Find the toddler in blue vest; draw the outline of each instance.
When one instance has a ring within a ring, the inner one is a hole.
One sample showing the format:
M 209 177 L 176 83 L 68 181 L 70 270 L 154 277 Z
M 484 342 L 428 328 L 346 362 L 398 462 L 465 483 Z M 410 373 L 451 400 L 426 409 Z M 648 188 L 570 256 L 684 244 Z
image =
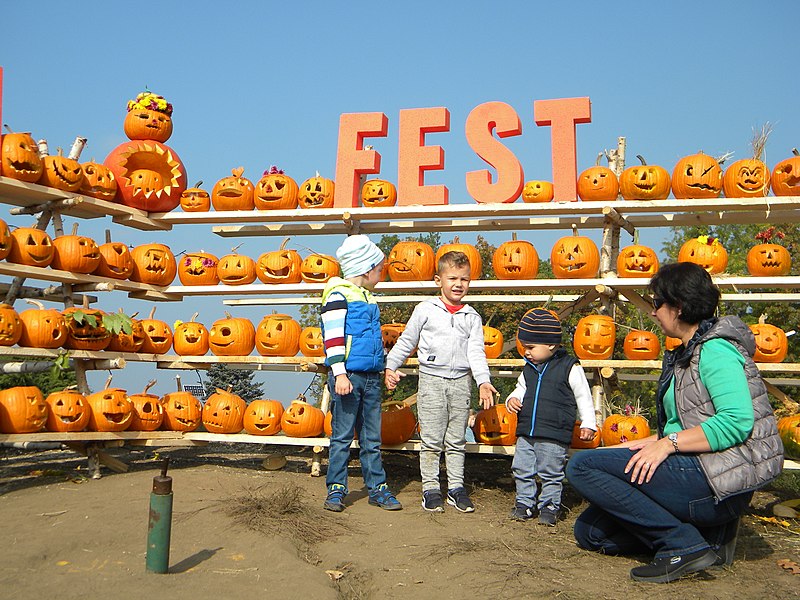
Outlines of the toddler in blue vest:
M 577 415 L 580 415 L 580 436 L 582 440 L 592 440 L 597 428 L 590 388 L 584 372 L 577 359 L 567 354 L 561 346 L 562 328 L 558 318 L 546 309 L 534 308 L 525 313 L 518 326 L 517 338 L 524 349 L 525 365 L 515 388 L 506 401 L 506 409 L 518 415 L 517 439 L 512 467 L 516 488 L 516 501 L 510 516 L 513 520 L 526 521 L 534 517 L 536 508 L 539 514 L 538 523 L 555 527 L 560 514 L 561 500 L 567 453 L 572 437 Z M 537 497 L 537 474 L 541 482 L 541 489 Z

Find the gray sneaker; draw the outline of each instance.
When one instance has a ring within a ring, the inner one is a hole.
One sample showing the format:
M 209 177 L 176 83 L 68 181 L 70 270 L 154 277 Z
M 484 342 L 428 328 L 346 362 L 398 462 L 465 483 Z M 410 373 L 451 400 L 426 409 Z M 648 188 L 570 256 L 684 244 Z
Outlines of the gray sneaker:
M 528 521 L 534 517 L 534 513 L 532 508 L 518 501 L 515 505 L 510 514 L 510 519 L 517 521 Z
M 428 490 L 423 492 L 422 506 L 425 511 L 432 512 L 437 512 L 439 513 L 444 512 L 444 503 L 442 493 L 438 490 Z
M 447 498 L 447 503 L 463 513 L 474 512 L 475 508 L 468 495 L 464 487 L 459 487 L 448 491 Z
M 549 504 L 542 508 L 539 513 L 538 522 L 540 524 L 553 527 L 556 526 L 559 516 L 559 509 L 554 508 Z

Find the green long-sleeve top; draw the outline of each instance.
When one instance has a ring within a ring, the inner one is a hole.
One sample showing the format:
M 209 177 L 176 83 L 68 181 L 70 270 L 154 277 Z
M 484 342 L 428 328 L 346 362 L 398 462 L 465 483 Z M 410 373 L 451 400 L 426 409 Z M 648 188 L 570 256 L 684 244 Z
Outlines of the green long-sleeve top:
M 701 424 L 712 451 L 720 451 L 745 441 L 752 431 L 754 420 L 754 414 L 752 401 L 743 367 L 745 359 L 730 342 L 717 337 L 704 343 L 700 354 L 699 369 L 700 379 L 707 389 L 717 413 Z M 663 399 L 667 422 L 664 428 L 665 435 L 683 430 L 677 415 L 674 393 L 674 377 Z

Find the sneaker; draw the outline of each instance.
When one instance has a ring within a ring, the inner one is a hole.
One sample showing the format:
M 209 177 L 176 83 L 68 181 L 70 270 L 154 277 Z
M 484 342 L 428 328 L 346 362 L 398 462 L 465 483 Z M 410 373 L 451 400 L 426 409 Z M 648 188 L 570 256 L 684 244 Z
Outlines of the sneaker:
M 718 556 L 717 560 L 714 564 L 714 566 L 729 566 L 733 564 L 736 545 L 738 537 L 738 530 L 740 522 L 740 518 L 736 524 L 736 528 L 733 537 L 727 542 L 723 544 L 715 551 Z
M 656 558 L 649 564 L 633 568 L 630 572 L 632 580 L 654 583 L 666 583 L 677 579 L 686 574 L 697 572 L 714 565 L 718 558 L 717 554 L 712 549 L 705 549 L 690 554 L 661 558 Z
M 465 513 L 474 512 L 475 508 L 468 495 L 464 487 L 460 487 L 448 490 L 447 499 L 447 503 L 455 507 L 459 511 Z
M 556 526 L 560 513 L 559 509 L 554 508 L 549 504 L 542 508 L 539 513 L 538 522 L 539 524 L 548 526 L 552 527 Z
M 328 487 L 328 492 L 323 508 L 334 512 L 341 512 L 345 509 L 344 498 L 346 494 L 346 487 L 340 484 L 333 484 Z
M 528 521 L 534 517 L 534 513 L 532 508 L 518 501 L 517 501 L 515 505 L 510 514 L 510 519 L 517 521 Z
M 377 506 L 386 510 L 402 510 L 402 504 L 398 501 L 394 495 L 389 489 L 386 483 L 381 484 L 369 494 L 369 504 Z
M 424 510 L 431 512 L 444 512 L 444 504 L 442 495 L 439 490 L 428 490 L 423 492 L 422 506 Z

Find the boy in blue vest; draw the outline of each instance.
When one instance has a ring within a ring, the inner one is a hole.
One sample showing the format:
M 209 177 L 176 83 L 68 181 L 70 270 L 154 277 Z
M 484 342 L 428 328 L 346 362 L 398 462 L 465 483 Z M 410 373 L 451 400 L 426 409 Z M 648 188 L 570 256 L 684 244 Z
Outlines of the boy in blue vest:
M 331 397 L 332 429 L 329 451 L 329 464 L 326 481 L 328 493 L 323 508 L 336 512 L 345 510 L 344 499 L 348 492 L 347 470 L 354 433 L 358 429 L 361 468 L 370 503 L 387 510 L 399 510 L 403 507 L 388 487 L 380 453 L 381 435 L 381 383 L 385 360 L 381 334 L 379 308 L 371 292 L 380 279 L 385 259 L 383 252 L 365 235 L 348 236 L 336 253 L 343 277 L 333 277 L 327 283 L 322 296 L 321 318 L 326 361 L 329 371 L 327 383 Z
M 555 526 L 560 514 L 561 498 L 567 454 L 576 420 L 576 413 L 580 415 L 580 439 L 592 440 L 597 429 L 590 388 L 584 372 L 577 359 L 567 354 L 561 346 L 562 330 L 559 319 L 546 309 L 536 308 L 525 313 L 519 323 L 517 337 L 524 349 L 525 365 L 515 388 L 506 401 L 506 408 L 518 416 L 517 439 L 512 467 L 516 488 L 516 500 L 510 516 L 513 520 L 526 521 L 534 517 L 534 508 L 538 507 L 540 525 Z M 537 498 L 536 475 L 541 479 L 541 490 Z

